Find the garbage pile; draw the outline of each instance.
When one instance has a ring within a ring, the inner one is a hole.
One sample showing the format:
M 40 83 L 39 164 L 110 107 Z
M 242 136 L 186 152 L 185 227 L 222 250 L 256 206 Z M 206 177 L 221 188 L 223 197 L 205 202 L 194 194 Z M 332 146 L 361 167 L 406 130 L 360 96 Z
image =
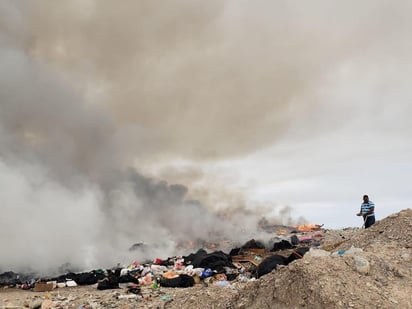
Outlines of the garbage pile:
M 311 246 L 318 246 L 318 242 L 322 235 L 307 235 L 305 231 L 299 233 L 294 229 L 287 226 L 282 229 L 278 229 L 271 241 L 269 248 L 261 242 L 252 239 L 239 248 L 232 249 L 229 254 L 219 250 L 211 252 L 201 249 L 186 256 L 176 256 L 165 259 L 157 258 L 149 263 L 140 263 L 136 261 L 125 267 L 118 267 L 111 269 L 98 269 L 87 272 L 76 273 L 70 272 L 57 277 L 45 278 L 36 278 L 12 272 L 7 272 L 0 274 L 0 286 L 14 287 L 38 292 L 45 291 L 50 291 L 56 288 L 70 287 L 88 285 L 96 285 L 98 290 L 119 289 L 121 284 L 127 284 L 127 293 L 139 294 L 142 286 L 149 286 L 155 289 L 161 287 L 185 288 L 200 284 L 207 286 L 213 285 L 223 287 L 230 285 L 233 280 L 246 282 L 251 280 L 255 280 L 269 273 L 280 265 L 287 265 L 293 261 L 302 258 Z M 320 225 L 316 231 L 321 231 Z

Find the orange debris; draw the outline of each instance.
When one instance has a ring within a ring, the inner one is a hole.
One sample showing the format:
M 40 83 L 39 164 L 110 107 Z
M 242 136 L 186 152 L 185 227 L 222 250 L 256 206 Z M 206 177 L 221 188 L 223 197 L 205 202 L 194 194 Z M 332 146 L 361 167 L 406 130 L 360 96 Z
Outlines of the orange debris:
M 320 230 L 323 225 L 313 224 L 303 224 L 305 225 L 300 225 L 296 227 L 297 230 L 301 232 L 317 231 Z

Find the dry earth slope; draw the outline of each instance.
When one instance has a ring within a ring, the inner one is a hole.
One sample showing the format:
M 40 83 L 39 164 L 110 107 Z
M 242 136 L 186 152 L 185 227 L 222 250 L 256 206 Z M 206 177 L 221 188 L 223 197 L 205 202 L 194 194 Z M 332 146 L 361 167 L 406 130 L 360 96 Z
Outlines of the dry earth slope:
M 248 283 L 241 292 L 236 295 L 232 302 L 234 308 L 307 308 L 412 308 L 412 209 L 407 209 L 379 221 L 369 229 L 353 229 L 346 237 L 344 243 L 334 249 L 335 253 L 327 256 L 307 256 L 271 273 L 257 281 Z M 345 254 L 351 246 L 363 250 L 354 254 Z M 332 239 L 340 231 L 328 231 Z M 340 254 L 336 254 L 336 250 L 341 250 Z

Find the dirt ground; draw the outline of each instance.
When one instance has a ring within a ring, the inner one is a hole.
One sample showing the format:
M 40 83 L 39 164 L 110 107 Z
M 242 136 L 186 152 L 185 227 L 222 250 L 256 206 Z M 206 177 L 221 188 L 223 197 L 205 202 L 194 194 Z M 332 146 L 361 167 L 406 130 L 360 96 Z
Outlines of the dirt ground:
M 133 308 L 243 308 L 247 309 L 286 308 L 412 308 L 412 209 L 407 209 L 379 221 L 369 229 L 359 229 L 325 230 L 315 232 L 323 236 L 318 249 L 313 249 L 301 259 L 293 262 L 287 266 L 283 266 L 256 280 L 243 281 L 239 278 L 222 287 L 214 285 L 198 284 L 190 288 L 163 288 L 153 289 L 149 287 L 142 287 L 142 295 L 127 294 L 125 287 L 120 289 L 100 291 L 95 286 L 77 287 L 56 289 L 50 292 L 34 292 L 11 288 L 0 290 L 0 308 L 7 308 Z

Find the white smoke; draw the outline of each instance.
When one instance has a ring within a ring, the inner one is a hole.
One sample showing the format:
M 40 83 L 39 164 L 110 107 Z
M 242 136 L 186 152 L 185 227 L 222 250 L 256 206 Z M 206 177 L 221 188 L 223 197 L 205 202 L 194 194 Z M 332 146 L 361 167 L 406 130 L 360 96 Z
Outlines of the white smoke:
M 196 166 L 225 159 L 235 159 L 267 148 L 283 138 L 300 141 L 345 127 L 349 120 L 362 130 L 371 110 L 386 127 L 410 137 L 410 125 L 404 120 L 411 106 L 405 103 L 410 96 L 406 80 L 399 81 L 397 68 L 406 78 L 411 70 L 409 56 L 409 2 L 370 1 L 335 4 L 325 1 L 306 3 L 299 1 L 211 1 L 175 0 L 160 4 L 155 1 L 136 1 L 108 2 L 88 1 L 2 1 L 0 7 L 0 178 L 5 189 L 0 195 L 4 205 L 0 228 L 1 246 L 14 242 L 2 255 L 0 268 L 56 267 L 67 261 L 84 267 L 106 265 L 139 257 L 126 251 L 132 243 L 142 241 L 157 245 L 149 255 L 170 255 L 177 242 L 213 234 L 236 238 L 239 224 L 252 229 L 264 213 L 273 211 L 264 207 L 251 210 L 241 192 L 220 186 L 235 180 L 213 182 L 213 178 Z M 191 162 L 193 174 L 167 164 L 180 160 Z M 401 90 L 389 114 L 386 108 L 396 86 Z M 381 95 L 371 97 L 355 85 L 370 85 L 366 89 Z M 392 76 L 391 80 L 379 79 L 379 75 Z M 291 222 L 288 207 L 284 216 Z M 401 120 L 392 126 L 393 116 Z M 290 177 L 288 169 L 282 177 Z M 215 174 L 221 172 L 216 164 Z M 358 79 L 364 82 L 349 82 Z

